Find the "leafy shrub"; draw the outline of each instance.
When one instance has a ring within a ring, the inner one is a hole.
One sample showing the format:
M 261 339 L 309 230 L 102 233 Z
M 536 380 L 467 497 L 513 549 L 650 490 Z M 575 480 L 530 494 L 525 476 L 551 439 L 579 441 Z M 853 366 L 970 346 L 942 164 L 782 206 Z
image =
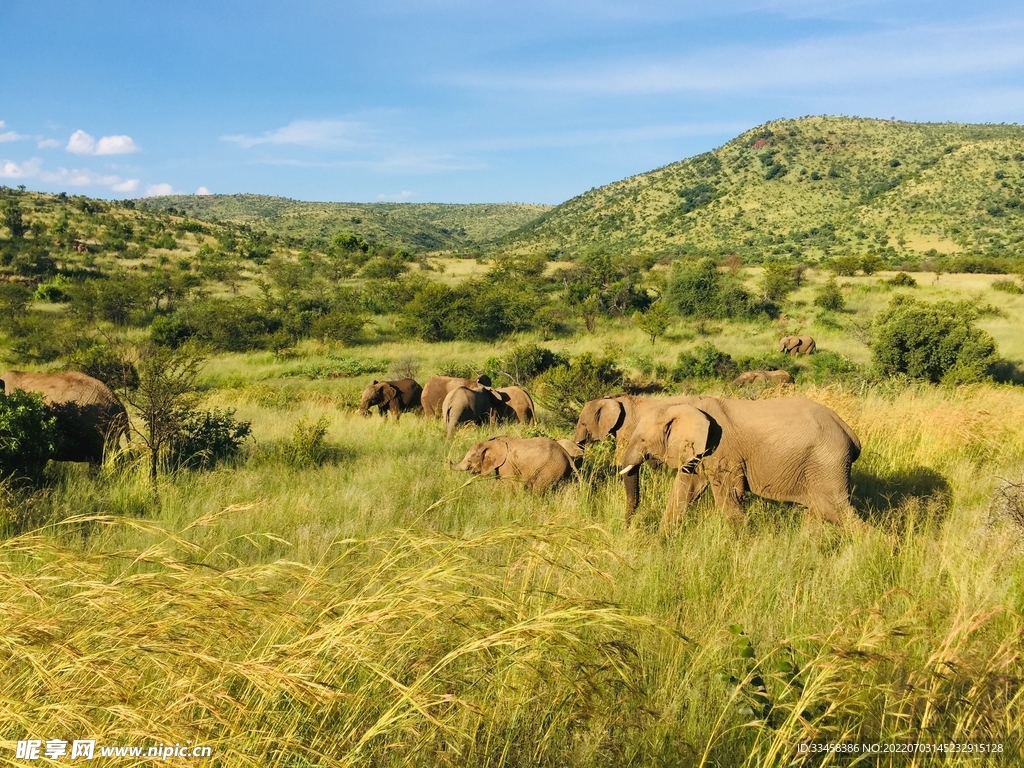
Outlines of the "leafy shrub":
M 623 374 L 611 356 L 596 356 L 590 353 L 584 353 L 571 359 L 568 364 L 559 364 L 539 375 L 534 382 L 534 397 L 540 404 L 553 413 L 557 421 L 565 425 L 574 424 L 584 403 L 611 393 L 622 386 Z
M 917 287 L 917 281 L 905 271 L 901 271 L 887 281 L 888 284 L 897 287 Z
M 934 382 L 964 383 L 988 378 L 996 361 L 996 343 L 989 334 L 975 327 L 978 311 L 968 302 L 940 302 L 933 304 L 921 302 L 908 295 L 897 295 L 875 319 L 872 352 L 876 367 L 885 375 L 901 374 Z
M 1010 279 L 997 279 L 991 285 L 992 289 L 1006 293 L 1020 295 L 1024 294 L 1024 287 L 1014 280 Z
M 814 300 L 814 304 L 828 311 L 841 311 L 845 306 L 845 300 L 839 286 L 834 277 L 832 277 L 826 282 L 818 292 Z
M 824 266 L 836 276 L 846 276 L 850 277 L 855 276 L 857 272 L 861 267 L 861 259 L 854 255 L 836 256 L 824 263 Z
M 381 373 L 387 370 L 390 364 L 390 359 L 386 358 L 366 359 L 348 358 L 329 356 L 327 363 L 306 365 L 297 371 L 285 373 L 284 376 L 307 376 L 314 379 L 325 379 L 348 378 L 372 374 Z
M 10 480 L 16 483 L 38 483 L 47 462 L 59 447 L 60 434 L 56 416 L 39 394 L 15 390 L 0 396 L 0 480 Z
M 777 317 L 778 309 L 772 302 L 754 302 L 749 294 L 736 277 L 721 273 L 713 259 L 705 258 L 695 262 L 676 262 L 668 279 L 665 295 L 667 305 L 682 316 L 720 319 L 751 316 L 762 313 Z
M 684 351 L 679 354 L 676 364 L 671 373 L 672 377 L 675 381 L 698 378 L 732 378 L 736 376 L 739 370 L 736 363 L 729 354 L 717 349 L 714 345 L 708 342 L 691 351 Z
M 498 382 L 522 385 L 555 366 L 564 365 L 568 362 L 565 357 L 534 343 L 524 343 L 514 347 L 502 356 L 493 356 L 487 359 L 484 365 L 484 369 L 494 382 Z
M 235 420 L 235 409 L 192 410 L 181 419 L 178 432 L 168 445 L 168 466 L 173 469 L 210 469 L 218 463 L 236 456 L 245 440 L 251 435 L 251 423 Z
M 793 265 L 779 262 L 770 262 L 765 264 L 761 280 L 761 288 L 762 296 L 765 301 L 776 303 L 784 301 L 787 295 L 799 287 L 799 273 Z
M 366 324 L 366 318 L 360 313 L 337 308 L 315 319 L 312 323 L 310 329 L 310 335 L 325 341 L 337 341 L 347 345 L 357 340 Z
M 810 368 L 808 373 L 813 381 L 821 383 L 860 372 L 860 366 L 848 358 L 836 352 L 829 350 L 823 350 L 809 357 Z
M 101 381 L 113 390 L 124 388 L 135 389 L 139 383 L 138 370 L 132 361 L 104 342 L 94 342 L 70 354 L 66 360 L 68 367 L 86 374 Z
M 438 375 L 470 379 L 474 378 L 478 375 L 474 366 L 466 362 L 453 359 L 449 359 L 441 362 L 438 367 Z
M 326 416 L 321 416 L 316 422 L 311 423 L 304 417 L 297 422 L 290 438 L 282 447 L 282 456 L 287 463 L 296 468 L 302 468 L 320 466 L 327 460 L 330 452 L 325 442 L 325 438 L 329 423 Z
M 272 336 L 282 328 L 282 320 L 267 315 L 254 300 L 247 298 L 231 299 L 215 299 L 191 305 L 169 316 L 157 317 L 151 325 L 152 340 L 159 345 L 176 348 L 191 339 L 217 350 L 237 352 L 272 347 Z

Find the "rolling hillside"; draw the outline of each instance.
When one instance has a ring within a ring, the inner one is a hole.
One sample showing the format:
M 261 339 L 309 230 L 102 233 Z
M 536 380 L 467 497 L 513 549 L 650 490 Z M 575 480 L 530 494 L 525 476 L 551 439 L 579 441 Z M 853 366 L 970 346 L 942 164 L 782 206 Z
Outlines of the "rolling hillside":
M 325 243 L 338 232 L 353 232 L 371 241 L 412 251 L 470 251 L 525 224 L 548 210 L 548 206 L 525 204 L 479 204 L 469 205 L 382 203 L 369 204 L 304 202 L 281 197 L 240 194 L 228 195 L 155 197 L 137 201 L 140 206 L 153 210 L 176 211 L 198 219 L 254 226 L 274 234 L 306 241 Z
M 665 257 L 694 253 L 739 254 L 750 262 L 789 254 L 812 258 L 837 254 L 874 252 L 894 258 L 937 253 L 971 252 L 1010 257 L 1024 252 L 1024 127 L 1013 125 L 924 124 L 837 117 L 812 117 L 772 122 L 745 133 L 716 150 L 584 193 L 501 239 L 498 247 L 519 252 L 541 251 L 566 259 L 589 249 L 652 253 Z

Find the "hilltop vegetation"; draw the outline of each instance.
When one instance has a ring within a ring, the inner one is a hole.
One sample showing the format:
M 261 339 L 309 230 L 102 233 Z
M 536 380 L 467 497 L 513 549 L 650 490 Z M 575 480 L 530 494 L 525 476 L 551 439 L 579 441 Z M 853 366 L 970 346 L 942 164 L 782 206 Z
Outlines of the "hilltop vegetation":
M 137 201 L 140 207 L 150 210 L 170 212 L 204 220 L 256 227 L 293 244 L 326 247 L 337 234 L 351 232 L 374 244 L 391 246 L 410 251 L 472 251 L 521 226 L 548 210 L 549 206 L 526 204 L 481 204 L 463 205 L 395 203 L 323 203 L 298 201 L 280 197 L 245 194 L 236 195 L 170 196 L 149 198 Z
M 713 151 L 584 193 L 503 238 L 500 247 L 526 252 L 541 251 L 560 258 L 573 258 L 587 250 L 604 249 L 616 253 L 644 253 L 660 257 L 737 254 L 748 263 L 787 258 L 812 261 L 837 255 L 877 254 L 891 264 L 914 264 L 944 254 L 976 254 L 993 257 L 1017 257 L 1024 252 L 1024 126 L 927 124 L 835 117 L 810 117 L 772 122 L 745 133 Z

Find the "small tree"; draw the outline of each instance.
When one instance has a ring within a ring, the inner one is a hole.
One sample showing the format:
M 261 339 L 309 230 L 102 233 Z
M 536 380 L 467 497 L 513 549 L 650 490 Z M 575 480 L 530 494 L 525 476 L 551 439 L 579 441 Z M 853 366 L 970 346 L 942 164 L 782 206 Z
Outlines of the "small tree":
M 815 305 L 829 311 L 841 311 L 845 306 L 845 301 L 840 288 L 834 277 L 832 277 L 824 284 L 817 294 L 814 300 Z
M 648 334 L 651 344 L 655 343 L 657 337 L 663 334 L 668 328 L 670 320 L 667 308 L 664 303 L 658 300 L 645 312 L 636 312 L 633 317 L 634 321 L 641 330 Z
M 793 266 L 777 262 L 765 264 L 761 282 L 761 293 L 764 301 L 777 303 L 784 301 L 787 295 L 798 287 L 798 283 L 795 279 Z
M 873 356 L 876 365 L 884 375 L 901 374 L 934 382 L 960 383 L 980 380 L 989 377 L 996 358 L 996 344 L 988 333 L 974 326 L 978 312 L 967 302 L 938 302 L 930 305 L 906 294 L 894 296 L 887 308 L 878 314 L 874 323 Z
M 41 395 L 16 390 L 0 395 L 0 479 L 21 482 L 37 483 L 47 462 L 58 448 L 59 432 L 56 415 L 43 401 Z
M 27 230 L 23 220 L 20 205 L 16 199 L 10 198 L 4 209 L 3 220 L 4 225 L 10 230 L 11 238 L 17 240 L 21 239 Z
M 142 427 L 132 426 L 149 452 L 150 477 L 155 489 L 157 482 L 160 456 L 182 432 L 196 403 L 195 381 L 204 362 L 203 358 L 187 346 L 175 349 L 150 344 L 140 350 L 135 364 L 139 379 L 136 389 L 122 389 L 123 398 L 138 412 Z

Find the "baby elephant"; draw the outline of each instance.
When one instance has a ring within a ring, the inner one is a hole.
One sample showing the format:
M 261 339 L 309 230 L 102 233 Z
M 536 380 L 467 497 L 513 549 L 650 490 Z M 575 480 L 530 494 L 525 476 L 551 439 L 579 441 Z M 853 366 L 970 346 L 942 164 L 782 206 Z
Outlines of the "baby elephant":
M 501 436 L 473 444 L 460 464 L 449 466 L 454 470 L 471 472 L 475 474 L 496 474 L 499 478 L 520 480 L 532 491 L 541 493 L 559 482 L 572 476 L 574 469 L 574 459 L 558 441 L 548 438 L 516 438 Z
M 738 386 L 754 383 L 762 383 L 782 385 L 794 383 L 794 379 L 790 373 L 784 370 L 755 370 L 745 372 L 738 377 L 733 383 Z

